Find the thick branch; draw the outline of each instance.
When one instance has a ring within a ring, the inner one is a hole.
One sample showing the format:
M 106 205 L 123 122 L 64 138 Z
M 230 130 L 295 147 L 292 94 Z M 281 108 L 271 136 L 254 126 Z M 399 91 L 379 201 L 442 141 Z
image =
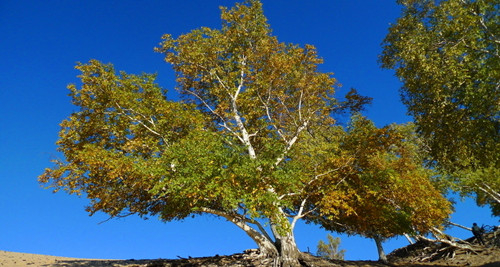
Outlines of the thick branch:
M 273 242 L 272 239 L 262 225 L 257 221 L 235 213 L 229 213 L 221 211 L 208 208 L 202 208 L 201 211 L 211 214 L 223 217 L 236 225 L 245 232 L 259 245 L 264 242 Z M 248 225 L 248 223 L 254 224 L 258 227 L 259 231 L 256 230 Z
M 307 201 L 307 198 L 304 198 L 301 203 L 299 210 L 296 216 L 294 216 L 292 221 L 291 224 L 291 229 L 293 230 L 298 220 L 304 217 L 303 213 L 304 207 Z
M 300 134 L 303 130 L 307 128 L 308 122 L 309 121 L 304 121 L 303 125 L 298 128 L 293 138 L 287 142 L 286 146 L 281 156 L 277 158 L 276 163 L 275 161 L 275 166 L 279 165 L 279 164 L 285 157 L 288 151 L 290 150 L 297 140 Z
M 448 221 L 448 224 L 464 229 L 470 231 L 472 231 L 472 229 L 468 227 L 458 224 L 454 223 L 450 221 Z

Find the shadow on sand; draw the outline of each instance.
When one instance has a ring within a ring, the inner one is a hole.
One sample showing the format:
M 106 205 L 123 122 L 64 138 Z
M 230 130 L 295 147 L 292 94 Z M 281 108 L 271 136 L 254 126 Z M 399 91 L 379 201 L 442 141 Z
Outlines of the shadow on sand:
M 174 260 L 159 259 L 155 260 L 74 260 L 60 260 L 53 264 L 40 265 L 46 267 L 111 267 L 109 266 L 118 267 L 172 267 L 205 266 L 234 266 L 235 264 L 238 266 L 255 266 L 251 264 L 238 264 L 238 262 L 222 261 L 212 257 L 205 258 L 182 259 Z M 380 262 L 372 261 L 339 261 L 335 260 L 328 263 L 330 264 L 325 264 L 325 262 L 313 264 L 312 266 L 316 266 L 353 267 L 449 267 L 450 265 L 431 264 L 427 263 L 417 264 L 412 263 L 408 264 L 384 264 Z M 467 266 L 486 267 L 500 267 L 500 261 L 499 261 L 481 265 L 469 265 Z M 309 263 L 303 266 L 310 266 Z

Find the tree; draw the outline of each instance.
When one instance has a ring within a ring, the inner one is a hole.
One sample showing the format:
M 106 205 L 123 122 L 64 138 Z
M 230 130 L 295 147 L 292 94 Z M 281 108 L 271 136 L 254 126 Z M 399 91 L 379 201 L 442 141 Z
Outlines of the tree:
M 377 128 L 372 122 L 361 116 L 355 116 L 351 122 L 344 136 L 340 142 L 337 155 L 343 159 L 336 162 L 351 162 L 347 164 L 339 163 L 338 170 L 335 174 L 337 178 L 330 178 L 328 182 L 335 181 L 333 186 L 315 189 L 322 192 L 317 195 L 318 210 L 310 215 L 310 220 L 318 222 L 321 226 L 328 230 L 350 234 L 358 234 L 375 240 L 381 260 L 386 261 L 382 247 L 381 241 L 398 235 L 409 234 L 414 235 L 427 233 L 434 227 L 438 226 L 446 220 L 451 212 L 451 205 L 443 196 L 438 187 L 432 182 L 434 174 L 432 170 L 424 168 L 423 163 L 425 157 L 420 145 L 421 140 L 415 134 L 413 124 L 403 125 L 392 125 L 381 128 Z
M 327 243 L 326 243 L 322 240 L 319 241 L 317 247 L 317 256 L 327 259 L 332 260 L 344 260 L 344 256 L 345 250 L 341 250 L 339 249 L 341 241 L 339 237 L 334 237 L 328 233 L 327 238 Z
M 289 160 L 290 151 L 306 134 L 306 129 L 333 124 L 330 114 L 340 107 L 333 97 L 335 81 L 330 74 L 317 71 L 317 65 L 321 63 L 313 46 L 301 47 L 278 42 L 271 33 L 259 1 L 248 1 L 231 9 L 222 9 L 223 29 L 200 28 L 174 39 L 167 34 L 157 51 L 165 54 L 166 61 L 172 64 L 177 74 L 178 91 L 186 97 L 184 102 L 167 101 L 165 91 L 155 84 L 153 75 L 131 75 L 124 72 L 116 74 L 112 65 L 93 60 L 86 64 L 78 64 L 82 86 L 69 85 L 74 104 L 81 109 L 63 122 L 58 145 L 66 160 L 57 160 L 55 167 L 46 170 L 39 181 L 74 194 L 85 194 L 91 201 L 88 210 L 91 214 L 101 211 L 115 217 L 137 214 L 141 216 L 158 215 L 164 221 L 184 218 L 193 214 L 212 214 L 223 217 L 240 227 L 259 247 L 262 255 L 275 258 L 283 266 L 298 265 L 299 251 L 294 240 L 293 231 L 296 221 L 304 216 L 305 201 L 292 192 L 303 189 L 306 179 Z M 262 226 L 264 222 L 270 226 L 270 232 Z M 298 201 L 302 203 L 298 208 L 293 205 Z
M 58 160 L 39 177 L 40 181 L 58 190 L 64 190 L 71 194 L 83 194 L 90 199 L 89 213 L 104 212 L 115 218 L 135 214 L 141 216 L 158 216 L 162 221 L 180 220 L 191 215 L 210 214 L 222 217 L 238 226 L 258 245 L 262 256 L 274 258 L 276 264 L 284 266 L 298 266 L 300 255 L 292 232 L 299 218 L 319 223 L 317 212 L 348 213 L 358 205 L 349 195 L 361 183 L 351 183 L 339 190 L 333 185 L 342 181 L 345 171 L 354 169 L 351 157 L 358 156 L 340 146 L 346 132 L 331 116 L 349 109 L 356 111 L 368 100 L 351 91 L 346 102 L 337 102 L 334 96 L 336 82 L 331 73 L 318 72 L 318 65 L 322 63 L 314 47 L 280 43 L 271 33 L 259 1 L 250 0 L 231 9 L 222 8 L 222 29 L 199 28 L 176 38 L 166 34 L 156 51 L 164 54 L 166 61 L 172 65 L 177 75 L 177 89 L 183 97 L 182 102 L 166 99 L 166 91 L 156 84 L 154 74 L 131 75 L 124 72 L 116 73 L 112 65 L 94 60 L 76 67 L 80 72 L 81 86 L 70 85 L 71 97 L 79 110 L 62 122 L 58 147 L 66 160 Z M 336 200 L 349 200 L 344 206 L 334 205 Z
M 391 26 L 383 44 L 384 50 L 381 56 L 382 66 L 394 70 L 403 83 L 401 90 L 404 104 L 408 107 L 409 114 L 413 116 L 418 127 L 418 132 L 425 140 L 433 160 L 441 170 L 445 171 L 463 194 L 475 194 L 479 205 L 489 204 L 494 214 L 500 215 L 500 188 L 498 177 L 500 162 L 500 38 L 500 19 L 498 2 L 490 0 L 447 0 L 443 1 L 421 0 L 398 1 L 403 7 L 402 15 L 395 24 Z

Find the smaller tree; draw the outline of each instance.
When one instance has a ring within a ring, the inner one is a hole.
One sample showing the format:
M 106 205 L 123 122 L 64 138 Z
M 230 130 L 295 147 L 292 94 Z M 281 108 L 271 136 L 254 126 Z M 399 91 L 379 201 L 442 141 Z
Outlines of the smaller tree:
M 319 241 L 317 247 L 317 256 L 323 258 L 331 260 L 344 260 L 344 258 L 345 250 L 340 250 L 340 245 L 341 239 L 338 237 L 334 237 L 328 233 L 327 238 L 327 243 L 326 243 L 322 240 Z
M 322 188 L 323 192 L 316 200 L 319 208 L 309 214 L 310 220 L 316 221 L 327 230 L 350 234 L 357 234 L 375 240 L 381 261 L 385 261 L 385 254 L 382 248 L 382 241 L 398 235 L 410 234 L 414 235 L 427 233 L 444 222 L 451 212 L 451 205 L 447 200 L 434 182 L 434 171 L 424 167 L 425 154 L 420 145 L 421 140 L 416 136 L 413 125 L 392 125 L 381 128 L 376 127 L 372 122 L 361 116 L 354 116 L 338 145 L 338 155 L 327 154 L 330 159 L 329 163 L 338 166 L 335 173 L 339 178 L 336 182 Z

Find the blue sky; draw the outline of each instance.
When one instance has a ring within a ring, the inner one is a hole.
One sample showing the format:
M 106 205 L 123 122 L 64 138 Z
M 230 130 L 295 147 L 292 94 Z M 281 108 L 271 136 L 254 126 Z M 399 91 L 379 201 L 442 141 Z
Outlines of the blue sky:
M 0 4 L 0 208 L 0 250 L 74 257 L 128 259 L 222 255 L 236 253 L 255 246 L 244 233 L 223 219 L 205 216 L 164 224 L 153 217 L 147 221 L 134 216 L 98 224 L 108 218 L 102 213 L 91 217 L 83 210 L 88 200 L 63 193 L 54 194 L 38 185 L 37 178 L 58 154 L 55 145 L 60 122 L 76 109 L 71 105 L 66 84 L 78 82 L 75 63 L 96 59 L 114 64 L 116 69 L 132 73 L 158 73 L 158 82 L 165 88 L 174 89 L 174 76 L 170 66 L 163 62 L 162 55 L 152 52 L 163 34 L 168 33 L 176 36 L 202 26 L 220 27 L 219 5 L 233 6 L 234 0 L 142 1 L 62 0 L 2 0 Z M 322 71 L 333 72 L 343 86 L 339 94 L 345 93 L 353 86 L 362 94 L 373 97 L 374 101 L 365 114 L 380 126 L 411 121 L 399 99 L 399 82 L 391 71 L 380 69 L 377 59 L 387 28 L 399 16 L 399 8 L 394 1 L 352 0 L 324 0 L 310 1 L 288 0 L 263 0 L 264 10 L 275 35 L 283 42 L 315 45 L 326 63 L 321 66 Z M 472 201 L 467 200 L 458 204 L 452 221 L 469 226 L 475 221 L 481 224 L 496 224 L 499 218 L 492 218 L 488 209 L 476 207 Z M 341 236 L 347 259 L 376 260 L 377 256 L 374 242 L 362 238 Z M 300 250 L 315 252 L 317 242 L 328 234 L 314 225 L 298 224 L 295 233 Z M 407 244 L 403 237 L 385 242 L 386 252 Z M 463 238 L 472 236 L 466 230 L 456 229 L 451 234 Z

